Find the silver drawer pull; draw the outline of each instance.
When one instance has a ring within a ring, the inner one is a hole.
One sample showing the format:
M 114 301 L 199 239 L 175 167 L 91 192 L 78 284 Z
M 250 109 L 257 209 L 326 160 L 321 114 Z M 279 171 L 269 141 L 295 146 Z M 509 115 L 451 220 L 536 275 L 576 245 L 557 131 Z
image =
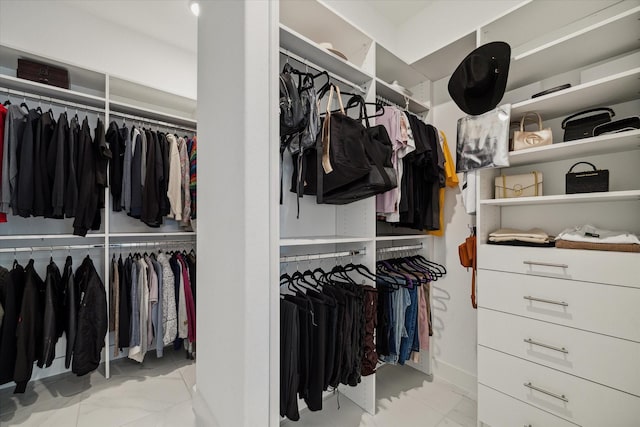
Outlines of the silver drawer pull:
M 524 261 L 523 260 L 523 264 L 530 265 L 545 266 L 562 268 L 565 269 L 569 267 L 567 264 L 548 263 L 544 262 Z
M 558 305 L 566 307 L 568 307 L 569 304 L 563 301 L 557 301 L 546 299 L 538 298 L 530 296 L 524 296 L 523 298 L 526 300 L 540 302 L 550 304 Z
M 568 354 L 568 350 L 567 350 L 563 347 L 558 347 L 538 342 L 535 341 L 529 338 L 525 338 L 527 339 L 524 339 L 524 342 L 529 344 L 546 348 L 560 352 L 566 354 Z
M 535 386 L 530 382 L 526 383 L 524 383 L 524 386 L 531 389 L 545 394 L 549 396 L 553 397 L 566 403 L 570 402 L 569 401 L 565 396 L 564 394 L 562 395 L 557 394 L 540 388 Z

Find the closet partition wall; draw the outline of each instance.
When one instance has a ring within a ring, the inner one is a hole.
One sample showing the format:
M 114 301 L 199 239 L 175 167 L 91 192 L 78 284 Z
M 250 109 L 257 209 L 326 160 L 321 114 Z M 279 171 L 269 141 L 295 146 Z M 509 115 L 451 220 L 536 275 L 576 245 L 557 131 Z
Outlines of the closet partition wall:
M 291 2 L 280 2 L 280 71 L 286 63 L 302 72 L 318 73 L 324 71 L 328 72 L 331 82 L 340 87 L 341 91 L 360 95 L 368 102 L 380 101 L 388 105 L 395 105 L 408 110 L 426 120 L 429 110 L 429 83 L 425 77 L 377 44 L 353 25 L 318 2 Z M 377 222 L 375 197 L 344 205 L 317 204 L 315 196 L 304 195 L 299 201 L 299 219 L 297 195 L 290 191 L 293 168 L 291 154 L 286 149 L 282 165 L 283 186 L 283 202 L 280 206 L 280 237 L 279 244 L 281 260 L 280 272 L 290 274 L 318 267 L 328 270 L 339 264 L 361 264 L 375 272 L 379 247 L 414 246 L 414 251 L 427 257 L 432 254 L 432 241 L 427 235 L 417 231 Z M 377 405 L 376 396 L 376 374 L 361 377 L 361 382 L 355 387 L 340 385 L 338 390 L 369 413 L 375 414 Z M 406 364 L 427 374 L 431 374 L 431 356 L 422 352 L 419 364 Z M 394 79 L 411 89 L 416 94 L 410 98 L 390 84 Z M 375 286 L 374 281 L 358 278 L 363 286 Z M 327 96 L 321 100 L 320 113 L 326 110 Z M 323 77 L 316 80 L 316 89 L 326 82 Z M 326 26 L 330 21 L 332 32 L 326 32 Z M 357 118 L 357 111 L 352 110 L 347 113 Z M 373 116 L 375 107 L 368 107 L 369 113 Z M 343 96 L 343 103 L 348 102 L 349 96 Z M 272 331 L 272 337 L 279 335 L 279 331 Z M 334 99 L 333 111 L 339 107 Z M 299 401 L 300 410 L 307 405 Z M 324 42 L 331 43 L 331 51 Z M 333 392 L 325 392 L 325 398 Z M 370 119 L 373 126 L 375 119 Z
M 7 46 L 0 46 L 0 100 L 19 105 L 24 102 L 31 108 L 39 107 L 44 111 L 51 110 L 55 119 L 66 112 L 69 118 L 77 114 L 81 123 L 87 116 L 93 137 L 98 118 L 105 125 L 105 132 L 113 120 L 121 127 L 125 124 L 130 130 L 133 125 L 157 131 L 164 131 L 191 138 L 196 135 L 196 101 L 100 72 L 74 66 Z M 105 207 L 101 211 L 101 226 L 99 230 L 89 231 L 85 237 L 73 235 L 73 218 L 60 220 L 40 217 L 24 218 L 8 214 L 8 222 L 0 225 L 0 265 L 9 267 L 15 258 L 24 265 L 30 258 L 34 258 L 36 270 L 43 276 L 46 264 L 52 258 L 60 268 L 69 254 L 74 258 L 74 269 L 78 267 L 83 256 L 90 255 L 104 284 L 109 304 L 110 287 L 109 267 L 112 255 L 134 251 L 132 247 L 157 248 L 177 248 L 176 243 L 180 243 L 180 249 L 195 249 L 195 220 L 188 226 L 166 217 L 160 227 L 151 228 L 123 211 L 114 211 L 110 188 L 104 189 Z M 17 58 L 26 58 L 68 69 L 70 78 L 70 90 L 16 78 Z M 65 342 L 63 336 L 56 346 L 56 357 L 51 367 L 43 369 L 34 367 L 32 380 L 67 372 L 64 366 Z M 109 332 L 105 338 L 105 348 L 102 354 L 105 377 L 110 377 L 109 361 L 114 359 L 113 338 Z M 121 352 L 118 357 L 127 356 Z

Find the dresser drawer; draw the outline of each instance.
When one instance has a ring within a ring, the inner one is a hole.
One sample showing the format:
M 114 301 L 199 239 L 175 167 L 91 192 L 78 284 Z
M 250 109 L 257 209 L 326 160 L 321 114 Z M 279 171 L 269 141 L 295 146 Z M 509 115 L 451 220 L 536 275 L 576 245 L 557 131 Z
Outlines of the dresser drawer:
M 478 309 L 478 344 L 593 381 L 640 396 L 640 344 L 629 341 L 512 315 L 485 309 Z
M 478 267 L 485 269 L 559 278 L 592 282 L 622 285 L 640 288 L 640 253 L 630 253 L 564 249 L 500 246 L 485 244 L 478 247 Z
M 624 427 L 637 426 L 640 419 L 640 398 L 561 372 L 478 345 L 478 382 L 572 422 L 585 427 Z
M 480 307 L 488 308 L 572 327 L 640 342 L 640 289 L 550 278 L 485 270 L 478 270 L 478 303 Z
M 575 425 L 563 419 L 550 414 L 490 388 L 480 384 L 478 387 L 478 420 L 487 425 L 493 427 L 499 427 L 508 426 L 519 427 L 523 426 L 532 427 L 575 427 Z

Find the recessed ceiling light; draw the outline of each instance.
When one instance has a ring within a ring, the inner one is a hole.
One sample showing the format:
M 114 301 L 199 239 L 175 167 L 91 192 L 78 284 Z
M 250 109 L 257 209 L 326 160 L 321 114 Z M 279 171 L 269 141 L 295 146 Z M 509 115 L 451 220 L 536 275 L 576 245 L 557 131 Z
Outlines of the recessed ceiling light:
M 192 0 L 189 2 L 189 6 L 191 11 L 196 17 L 199 16 L 200 10 L 200 6 L 198 1 Z

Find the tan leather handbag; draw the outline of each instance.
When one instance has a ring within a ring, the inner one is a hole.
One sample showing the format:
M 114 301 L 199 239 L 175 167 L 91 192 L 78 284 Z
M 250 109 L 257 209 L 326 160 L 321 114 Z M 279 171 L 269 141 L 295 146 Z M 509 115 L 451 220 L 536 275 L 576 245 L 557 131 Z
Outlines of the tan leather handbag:
M 551 128 L 542 129 L 542 118 L 537 112 L 526 112 L 523 116 L 520 122 L 520 128 L 514 132 L 513 145 L 514 152 L 515 151 L 541 146 L 550 145 L 553 143 Z M 526 116 L 537 115 L 538 131 L 524 131 L 524 125 Z
M 543 172 L 533 171 L 527 174 L 511 175 L 502 175 L 495 177 L 495 199 L 539 196 L 543 196 Z

